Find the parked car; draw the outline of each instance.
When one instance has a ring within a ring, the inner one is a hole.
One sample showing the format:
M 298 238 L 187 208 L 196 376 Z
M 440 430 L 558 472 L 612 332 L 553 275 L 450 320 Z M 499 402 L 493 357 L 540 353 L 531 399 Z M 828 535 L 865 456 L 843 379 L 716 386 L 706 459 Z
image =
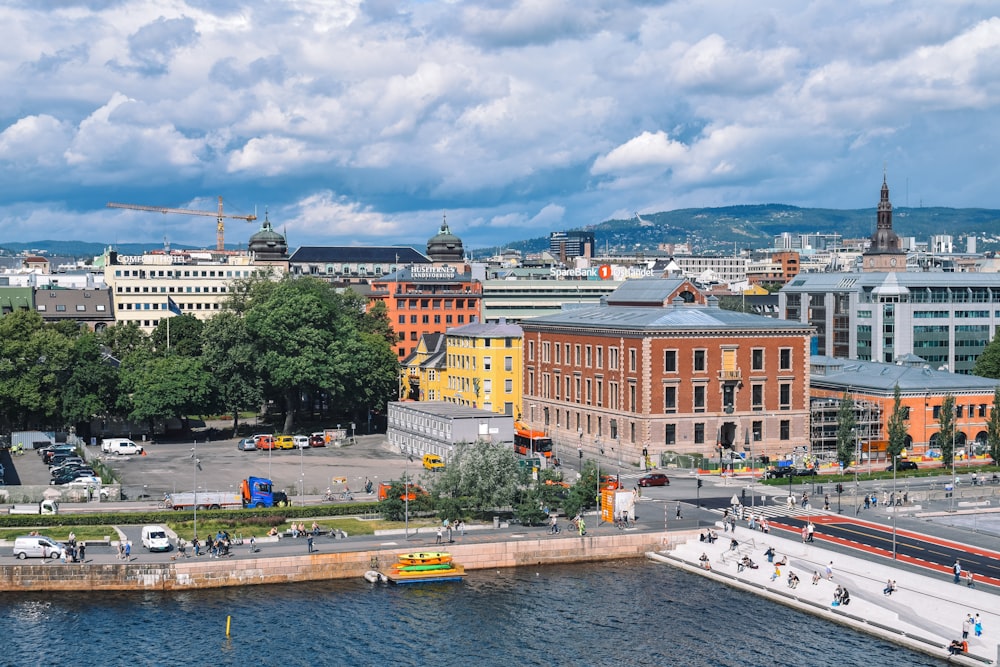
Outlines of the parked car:
M 38 450 L 38 451 L 42 458 L 43 462 L 47 464 L 50 463 L 52 458 L 58 454 L 63 454 L 72 455 L 77 449 L 73 446 L 67 445 L 54 445 Z
M 74 473 L 70 473 L 70 474 L 50 480 L 50 485 L 64 485 L 73 482 L 78 482 L 97 485 L 101 484 L 100 478 L 94 475 L 90 475 L 83 473 L 78 475 Z
M 151 552 L 156 551 L 170 551 L 172 547 L 165 530 L 161 526 L 155 525 L 148 525 L 143 527 L 141 534 L 141 543 L 146 550 Z
M 424 469 L 432 471 L 443 470 L 445 466 L 443 459 L 439 456 L 434 454 L 424 454 L 422 458 L 422 465 Z
M 918 470 L 918 466 L 916 462 L 907 460 L 901 460 L 896 462 L 896 471 Z M 886 469 L 886 471 L 893 471 L 893 465 L 889 465 Z
M 668 477 L 662 473 L 652 473 L 645 475 L 638 480 L 638 485 L 641 487 L 664 486 L 669 486 L 670 483 Z
M 251 437 L 252 438 L 245 438 L 239 441 L 237 445 L 238 450 L 245 451 L 251 451 L 257 449 L 255 439 Z
M 274 435 L 263 434 L 255 436 L 255 443 L 258 450 L 270 450 L 275 448 L 275 439 Z
M 70 465 L 68 466 L 63 466 L 50 471 L 50 478 L 55 479 L 73 474 L 77 476 L 88 475 L 96 475 L 95 471 L 89 465 Z
M 287 435 L 280 435 L 275 438 L 274 444 L 274 448 L 278 449 L 287 450 L 294 449 L 295 447 L 293 436 Z
M 311 448 L 321 447 L 325 447 L 326 443 L 325 434 L 321 432 L 317 432 L 312 434 L 309 439 L 309 443 Z
M 768 479 L 774 479 L 792 475 L 794 473 L 794 469 L 790 467 L 776 467 L 772 468 L 768 468 L 764 475 Z
M 22 536 L 15 539 L 13 550 L 13 555 L 19 559 L 24 559 L 28 557 L 55 558 L 60 558 L 65 548 L 61 543 L 55 542 L 44 536 Z
M 82 465 L 86 465 L 86 462 L 81 457 L 73 456 L 68 456 L 64 457 L 55 457 L 49 465 L 49 469 L 52 470 L 59 467 L 76 464 Z
M 294 444 L 296 448 L 301 449 L 310 448 L 310 440 L 309 436 L 301 435 L 297 435 L 293 437 Z
M 814 476 L 818 474 L 818 470 L 815 468 L 795 468 L 793 474 L 796 476 Z

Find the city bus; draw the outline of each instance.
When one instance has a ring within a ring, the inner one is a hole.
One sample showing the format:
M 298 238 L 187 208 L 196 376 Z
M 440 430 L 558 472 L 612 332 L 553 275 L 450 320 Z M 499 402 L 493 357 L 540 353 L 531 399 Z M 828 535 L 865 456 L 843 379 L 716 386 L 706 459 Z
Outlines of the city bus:
M 514 448 L 516 453 L 525 456 L 539 455 L 548 458 L 553 457 L 552 448 L 552 439 L 542 431 L 529 430 L 523 423 L 515 423 Z

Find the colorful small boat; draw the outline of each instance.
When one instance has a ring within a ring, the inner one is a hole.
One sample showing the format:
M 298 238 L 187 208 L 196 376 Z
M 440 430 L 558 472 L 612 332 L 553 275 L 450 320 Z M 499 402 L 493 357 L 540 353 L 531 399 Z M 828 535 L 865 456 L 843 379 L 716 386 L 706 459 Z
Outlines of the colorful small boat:
M 465 571 L 463 566 L 459 565 L 452 565 L 446 569 L 424 571 L 408 571 L 392 570 L 386 576 L 390 582 L 396 584 L 430 582 L 455 581 L 461 581 L 465 576 Z
M 451 554 L 444 552 L 418 552 L 416 553 L 403 554 L 398 556 L 399 563 L 406 565 L 425 565 L 449 563 L 453 560 Z
M 411 572 L 445 570 L 452 568 L 454 564 L 452 563 L 444 563 L 425 565 L 409 565 L 401 563 L 397 563 L 392 566 L 393 571 Z

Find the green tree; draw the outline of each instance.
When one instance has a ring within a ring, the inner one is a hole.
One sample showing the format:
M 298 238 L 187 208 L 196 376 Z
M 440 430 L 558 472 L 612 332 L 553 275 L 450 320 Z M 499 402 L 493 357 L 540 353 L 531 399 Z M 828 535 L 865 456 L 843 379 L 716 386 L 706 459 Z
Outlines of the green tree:
M 342 379 L 335 362 L 338 339 L 346 333 L 342 329 L 345 314 L 338 311 L 336 294 L 327 283 L 309 277 L 296 279 L 287 276 L 272 289 L 260 289 L 263 300 L 253 301 L 245 315 L 246 328 L 257 345 L 255 357 L 267 391 L 275 393 L 283 402 L 285 411 L 283 433 L 293 432 L 299 395 L 312 390 L 338 386 Z
M 122 364 L 122 384 L 130 398 L 128 418 L 138 421 L 149 422 L 151 431 L 157 420 L 180 417 L 199 412 L 210 401 L 211 377 L 204 369 L 200 359 L 176 355 L 146 359 L 138 363 Z
M 996 336 L 984 349 L 977 359 L 974 366 L 972 373 L 977 376 L 1000 379 L 1000 336 Z
M 98 342 L 107 349 L 108 353 L 120 361 L 124 360 L 137 353 L 148 354 L 152 348 L 148 337 L 138 326 L 134 321 L 126 323 L 119 323 L 107 328 L 98 334 Z
M 61 391 L 72 369 L 73 353 L 73 341 L 61 333 L 59 328 L 45 325 L 38 313 L 31 311 L 15 311 L 0 318 L 0 409 L 5 425 L 12 427 L 25 427 L 32 425 L 54 427 L 64 425 L 61 414 Z
M 233 415 L 233 434 L 238 433 L 240 411 L 259 407 L 262 400 L 261 380 L 255 366 L 255 344 L 242 317 L 230 311 L 224 311 L 209 319 L 202 330 L 202 360 L 205 370 L 212 376 L 214 400 L 217 406 Z
M 855 414 L 853 397 L 845 391 L 841 398 L 837 417 L 838 423 L 837 436 L 837 459 L 841 464 L 845 471 L 855 456 L 859 434 L 857 430 L 858 426 Z
M 939 412 L 938 419 L 938 445 L 941 449 L 942 461 L 945 466 L 951 466 L 954 456 L 954 440 L 956 435 L 955 412 L 955 397 L 951 394 L 946 394 L 942 401 Z
M 989 419 L 987 425 L 987 440 L 991 457 L 994 463 L 1000 462 L 1000 388 L 996 388 L 994 394 L 993 403 Z
M 439 496 L 463 499 L 467 506 L 480 512 L 486 510 L 514 506 L 519 496 L 520 481 L 517 459 L 512 448 L 500 444 L 478 441 L 474 443 L 458 443 L 444 470 L 437 474 L 433 483 L 433 491 Z
M 337 367 L 342 370 L 338 375 L 338 385 L 327 384 L 326 389 L 332 393 L 341 392 L 341 404 L 354 414 L 354 419 L 360 423 L 363 419 L 362 415 L 373 409 L 384 411 L 389 400 L 393 400 L 398 390 L 399 361 L 393 347 L 378 333 L 356 332 L 351 336 L 340 340 L 335 344 Z
M 154 349 L 160 354 L 165 354 L 169 351 L 183 356 L 194 357 L 199 356 L 202 352 L 204 322 L 189 313 L 178 316 L 161 317 L 157 326 L 150 335 L 150 341 Z
M 900 454 L 905 445 L 907 433 L 907 427 L 904 418 L 905 412 L 901 404 L 901 390 L 897 383 L 894 388 L 894 397 L 893 410 L 890 416 L 887 427 L 888 435 L 888 453 L 891 461 Z
M 117 402 L 119 379 L 117 367 L 103 354 L 96 335 L 87 332 L 74 341 L 72 370 L 63 388 L 61 397 L 63 418 L 69 423 L 77 423 L 88 422 L 95 417 L 105 417 L 111 414 Z

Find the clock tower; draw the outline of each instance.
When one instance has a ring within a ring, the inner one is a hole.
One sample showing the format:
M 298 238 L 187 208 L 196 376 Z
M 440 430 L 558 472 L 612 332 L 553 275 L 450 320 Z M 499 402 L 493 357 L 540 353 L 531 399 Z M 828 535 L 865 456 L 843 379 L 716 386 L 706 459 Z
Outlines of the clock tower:
M 892 210 L 886 178 L 884 173 L 880 200 L 877 211 L 877 228 L 871 239 L 870 248 L 862 255 L 864 272 L 893 272 L 906 270 L 906 253 L 900 249 L 900 240 L 892 227 Z

